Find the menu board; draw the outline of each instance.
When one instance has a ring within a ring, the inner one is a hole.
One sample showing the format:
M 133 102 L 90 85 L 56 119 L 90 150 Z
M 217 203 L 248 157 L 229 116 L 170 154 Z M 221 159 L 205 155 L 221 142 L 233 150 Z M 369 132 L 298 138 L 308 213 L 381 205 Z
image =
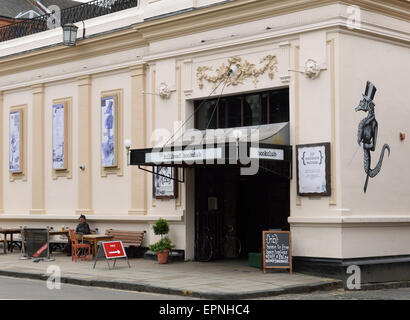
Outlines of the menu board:
M 289 231 L 263 231 L 263 236 L 262 240 L 263 245 L 262 256 L 263 270 L 265 273 L 267 268 L 280 268 L 289 269 L 292 274 L 292 260 L 291 239 L 291 235 Z

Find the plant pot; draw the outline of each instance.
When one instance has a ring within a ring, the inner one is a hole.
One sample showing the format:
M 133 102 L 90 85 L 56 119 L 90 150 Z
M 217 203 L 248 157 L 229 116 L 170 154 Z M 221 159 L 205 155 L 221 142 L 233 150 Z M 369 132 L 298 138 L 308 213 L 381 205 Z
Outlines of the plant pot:
M 160 264 L 164 264 L 168 263 L 169 251 L 170 250 L 165 250 L 163 251 L 157 252 L 157 257 L 159 265 Z

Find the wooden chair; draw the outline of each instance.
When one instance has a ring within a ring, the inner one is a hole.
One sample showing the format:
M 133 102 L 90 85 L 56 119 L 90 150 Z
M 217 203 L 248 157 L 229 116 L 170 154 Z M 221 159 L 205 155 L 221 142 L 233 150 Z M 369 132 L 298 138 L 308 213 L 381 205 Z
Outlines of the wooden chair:
M 83 260 L 91 260 L 91 248 L 90 244 L 79 243 L 76 237 L 75 231 L 72 229 L 69 230 L 70 235 L 72 251 L 72 261 L 74 260 L 77 262 L 78 259 Z

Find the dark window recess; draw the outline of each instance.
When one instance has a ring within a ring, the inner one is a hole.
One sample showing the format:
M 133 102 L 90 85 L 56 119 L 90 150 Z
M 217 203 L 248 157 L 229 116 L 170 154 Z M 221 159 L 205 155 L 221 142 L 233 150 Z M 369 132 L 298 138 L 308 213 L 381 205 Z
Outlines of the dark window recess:
M 242 118 L 241 114 L 242 98 L 237 96 L 233 97 L 221 98 L 218 107 L 218 116 L 219 114 L 218 121 L 218 128 L 225 128 L 238 127 L 242 126 Z
M 244 126 L 253 126 L 258 125 L 267 124 L 267 101 L 268 93 L 263 93 L 261 94 L 256 94 L 248 95 L 244 97 Z
M 279 90 L 270 92 L 269 107 L 269 123 L 274 123 L 289 122 L 289 89 L 283 89 Z
M 222 128 L 226 128 L 246 126 L 252 126 L 285 122 L 289 122 L 289 88 L 263 92 L 212 99 L 204 101 L 200 100 L 195 102 L 195 110 L 197 110 L 195 117 L 195 127 L 200 130 Z
M 210 129 L 216 129 L 217 127 L 217 118 L 216 114 L 217 114 L 215 106 L 217 101 L 215 100 L 209 100 L 204 102 L 199 110 L 198 110 L 196 115 L 197 119 L 196 127 L 201 130 Z M 199 106 L 195 106 L 196 109 Z

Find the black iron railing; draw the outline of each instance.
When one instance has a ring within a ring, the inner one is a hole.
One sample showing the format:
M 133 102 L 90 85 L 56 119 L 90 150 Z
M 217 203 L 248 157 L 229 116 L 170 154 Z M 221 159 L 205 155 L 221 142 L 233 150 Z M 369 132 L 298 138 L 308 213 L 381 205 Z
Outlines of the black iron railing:
M 76 6 L 63 9 L 59 13 L 53 13 L 44 15 L 31 19 L 22 20 L 20 21 L 0 28 L 0 42 L 22 37 L 44 31 L 48 30 L 56 26 L 62 26 L 68 23 L 73 23 L 101 16 L 126 9 L 138 6 L 138 0 L 95 0 Z

